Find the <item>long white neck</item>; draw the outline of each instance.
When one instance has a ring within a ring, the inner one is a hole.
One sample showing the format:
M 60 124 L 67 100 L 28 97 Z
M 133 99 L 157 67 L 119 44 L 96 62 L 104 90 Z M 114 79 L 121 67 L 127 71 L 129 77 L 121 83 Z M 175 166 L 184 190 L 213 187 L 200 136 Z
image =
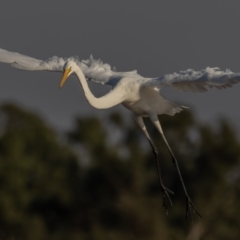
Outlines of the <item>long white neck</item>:
M 123 100 L 121 92 L 120 94 L 118 93 L 119 91 L 115 89 L 109 93 L 102 97 L 98 98 L 95 97 L 90 90 L 86 79 L 85 76 L 80 68 L 78 68 L 75 72 L 83 89 L 85 96 L 90 105 L 91 105 L 96 108 L 100 109 L 104 109 L 112 107 L 122 102 Z
M 96 108 L 98 108 L 97 98 L 93 95 L 89 88 L 87 81 L 83 73 L 80 68 L 75 71 L 75 72 L 83 89 L 85 96 L 90 105 L 91 105 Z

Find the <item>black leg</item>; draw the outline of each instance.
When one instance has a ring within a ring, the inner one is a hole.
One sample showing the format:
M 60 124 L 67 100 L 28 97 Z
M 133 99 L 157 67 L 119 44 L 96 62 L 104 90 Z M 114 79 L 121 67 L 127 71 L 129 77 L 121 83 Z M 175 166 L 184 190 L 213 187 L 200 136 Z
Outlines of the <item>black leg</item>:
M 181 183 L 183 187 L 186 198 L 186 220 L 189 217 L 192 222 L 193 220 L 192 213 L 197 213 L 198 216 L 202 218 L 201 214 L 199 213 L 194 205 L 191 200 L 186 189 L 186 187 L 183 180 L 180 169 L 178 163 L 177 159 L 175 157 L 172 152 L 171 150 L 170 152 L 172 156 L 172 159 L 173 163 L 175 166 L 177 170 Z
M 186 198 L 186 218 L 188 218 L 188 216 L 191 220 L 192 222 L 192 215 L 193 213 L 197 213 L 198 216 L 202 218 L 201 214 L 198 212 L 191 200 L 186 189 L 181 173 L 178 163 L 178 162 L 173 153 L 168 143 L 162 130 L 162 128 L 158 119 L 157 115 L 152 115 L 154 116 L 150 116 L 150 118 L 152 122 L 158 130 L 162 136 L 163 139 L 168 148 L 169 151 L 172 157 L 173 164 L 174 164 L 176 168 L 182 185 Z
M 157 167 L 158 174 L 160 185 L 163 195 L 163 206 L 165 209 L 167 215 L 168 213 L 168 205 L 173 206 L 171 199 L 169 195 L 174 195 L 174 192 L 173 192 L 164 186 L 162 179 L 161 173 L 159 160 L 158 155 L 158 151 L 156 147 L 150 137 L 148 133 L 144 123 L 142 117 L 138 116 L 135 115 L 135 119 L 137 123 L 147 138 L 152 148 L 152 150 L 154 154 Z
M 174 192 L 165 187 L 162 180 L 160 165 L 159 160 L 158 151 L 152 140 L 149 137 L 148 139 L 150 144 L 152 148 L 154 154 L 157 167 L 158 175 L 162 192 L 163 194 L 163 206 L 165 209 L 167 215 L 168 213 L 168 205 L 169 203 L 172 208 L 173 204 L 169 195 L 169 194 L 174 195 Z

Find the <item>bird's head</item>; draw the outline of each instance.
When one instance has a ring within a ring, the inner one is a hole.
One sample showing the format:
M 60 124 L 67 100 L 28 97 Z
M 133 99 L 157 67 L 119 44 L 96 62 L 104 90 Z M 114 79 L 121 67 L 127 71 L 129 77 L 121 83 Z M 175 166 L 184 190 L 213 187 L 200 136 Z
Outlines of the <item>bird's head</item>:
M 62 87 L 70 75 L 75 72 L 77 68 L 77 64 L 72 60 L 68 60 L 64 65 L 63 70 L 63 75 L 60 83 L 59 88 L 63 88 Z

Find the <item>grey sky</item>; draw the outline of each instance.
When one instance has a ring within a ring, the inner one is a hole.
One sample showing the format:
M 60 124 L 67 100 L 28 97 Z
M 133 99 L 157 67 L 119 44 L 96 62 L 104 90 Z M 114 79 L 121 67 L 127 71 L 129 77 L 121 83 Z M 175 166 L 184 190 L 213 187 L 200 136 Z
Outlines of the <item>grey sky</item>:
M 120 71 L 124 71 L 137 69 L 143 76 L 154 77 L 173 72 L 190 68 L 200 70 L 208 66 L 219 67 L 224 70 L 228 68 L 236 72 L 240 72 L 240 17 L 239 13 L 240 1 L 234 0 L 228 1 L 224 0 L 178 1 L 155 1 L 123 0 L 119 1 L 109 0 L 94 1 L 64 0 L 20 0 L 2 0 L 0 11 L 0 27 L 1 31 L 0 48 L 14 51 L 41 59 L 46 59 L 54 55 L 66 57 L 78 55 L 81 59 L 88 58 L 90 54 L 114 66 Z M 23 106 L 38 112 L 50 123 L 58 128 L 66 128 L 70 126 L 74 116 L 90 114 L 104 116 L 110 110 L 96 110 L 87 104 L 80 86 L 74 76 L 70 79 L 61 91 L 57 88 L 62 74 L 45 72 L 22 72 L 1 63 L 0 92 L 0 103 L 7 101 L 13 101 Z M 238 104 L 240 100 L 240 84 L 224 91 L 212 90 L 206 93 L 183 93 L 169 89 L 163 90 L 163 95 L 170 100 L 189 106 L 195 111 L 201 120 L 211 122 L 219 116 L 227 117 L 240 128 Z M 106 86 L 90 84 L 94 93 L 99 96 L 110 89 Z M 129 112 L 121 107 L 115 107 L 114 110 L 121 110 L 125 115 Z

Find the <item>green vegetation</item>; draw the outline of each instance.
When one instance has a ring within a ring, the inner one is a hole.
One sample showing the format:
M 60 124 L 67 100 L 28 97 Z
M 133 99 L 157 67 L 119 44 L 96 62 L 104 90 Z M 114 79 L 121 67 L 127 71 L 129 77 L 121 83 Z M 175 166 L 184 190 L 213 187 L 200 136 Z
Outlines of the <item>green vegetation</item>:
M 147 141 L 134 122 L 130 124 L 125 122 L 121 116 L 115 113 L 105 120 L 108 126 L 96 118 L 77 118 L 72 130 L 65 134 L 65 139 L 61 138 L 36 115 L 11 104 L 4 104 L 0 111 L 0 240 L 124 240 L 151 240 L 186 239 L 191 240 L 204 239 L 231 240 L 240 239 L 240 206 L 238 202 L 240 195 L 240 145 L 234 130 L 227 121 L 221 120 L 218 125 L 218 129 L 213 129 L 209 126 L 199 124 L 190 111 L 184 111 L 174 117 L 164 116 L 160 117 L 165 133 L 174 152 L 177 157 L 188 189 L 193 201 L 203 216 L 202 220 L 195 214 L 193 224 L 185 220 L 185 198 L 176 172 L 167 149 L 157 132 L 147 120 L 145 120 L 159 150 L 165 185 L 176 193 L 172 199 L 174 204 L 167 217 L 162 206 L 162 200 L 154 158 Z

